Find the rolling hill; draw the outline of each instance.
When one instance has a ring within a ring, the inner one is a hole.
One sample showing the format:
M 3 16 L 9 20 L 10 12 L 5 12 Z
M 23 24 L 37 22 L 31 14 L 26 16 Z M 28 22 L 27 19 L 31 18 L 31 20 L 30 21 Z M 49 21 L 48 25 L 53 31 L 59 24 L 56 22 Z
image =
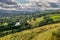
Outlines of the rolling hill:
M 53 20 L 54 23 L 59 23 L 60 21 L 60 14 L 51 14 L 49 15 L 43 16 L 36 18 L 32 18 L 31 20 L 27 20 L 28 23 L 33 26 L 38 26 L 40 22 L 42 25 L 43 20 L 44 21 L 46 20 L 43 18 L 48 17 Z M 52 24 L 53 24 L 53 23 L 52 22 Z
M 56 24 L 45 25 L 45 26 L 40 27 L 28 30 L 22 31 L 23 32 L 18 32 L 11 34 L 5 36 L 0 38 L 0 40 L 59 40 L 60 36 L 60 34 L 57 33 L 60 33 L 59 30 L 60 32 L 59 28 L 60 30 L 60 23 L 56 23 Z M 55 39 L 55 37 L 56 37 L 56 38 Z

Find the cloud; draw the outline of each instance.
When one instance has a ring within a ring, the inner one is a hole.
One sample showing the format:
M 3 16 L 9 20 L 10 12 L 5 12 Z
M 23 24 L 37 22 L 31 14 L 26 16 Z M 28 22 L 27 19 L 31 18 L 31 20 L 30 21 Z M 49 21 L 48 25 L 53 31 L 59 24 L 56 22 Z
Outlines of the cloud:
M 59 1 L 57 0 L 46 0 L 49 2 L 57 3 Z
M 0 0 L 0 9 L 9 10 L 9 9 L 12 10 L 17 9 L 18 5 L 17 7 L 17 3 L 16 0 L 7 0 L 3 1 L 5 0 Z
M 42 7 L 53 7 L 54 8 L 59 6 L 58 2 L 59 4 L 58 0 L 42 0 L 44 1 L 40 0 L 39 1 L 38 3 L 36 0 L 36 5 Z
M 51 8 L 52 7 L 56 7 L 54 8 L 59 7 L 58 3 L 56 3 L 48 2 Z
M 16 0 L 0 0 L 1 3 L 9 4 L 10 5 L 15 5 L 18 4 L 14 1 Z
M 28 0 L 31 2 L 39 2 L 41 0 Z
M 58 6 L 58 1 L 56 0 L 25 0 L 27 1 L 23 0 L 19 0 L 23 2 L 29 2 L 25 4 L 24 3 L 22 4 L 20 3 L 16 0 L 0 0 L 0 9 L 11 10 L 20 10 L 25 9 L 23 10 L 28 9 L 34 9 L 35 10 L 41 8 L 39 9 L 46 7 L 47 8 L 51 7 L 55 8 L 53 7 L 58 7 L 59 5 Z

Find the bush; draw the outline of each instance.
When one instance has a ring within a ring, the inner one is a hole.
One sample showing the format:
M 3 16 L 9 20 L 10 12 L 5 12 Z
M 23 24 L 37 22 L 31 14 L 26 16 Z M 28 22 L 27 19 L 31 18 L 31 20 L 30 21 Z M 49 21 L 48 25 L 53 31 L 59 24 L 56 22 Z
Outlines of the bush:
M 54 23 L 53 18 L 52 20 L 49 16 L 45 16 L 47 17 L 44 17 L 44 20 L 40 22 L 39 21 L 39 26 L 42 26 L 48 24 Z
M 54 22 L 53 19 L 52 20 L 49 16 L 45 16 L 47 17 L 44 17 L 44 20 L 45 24 L 50 24 Z

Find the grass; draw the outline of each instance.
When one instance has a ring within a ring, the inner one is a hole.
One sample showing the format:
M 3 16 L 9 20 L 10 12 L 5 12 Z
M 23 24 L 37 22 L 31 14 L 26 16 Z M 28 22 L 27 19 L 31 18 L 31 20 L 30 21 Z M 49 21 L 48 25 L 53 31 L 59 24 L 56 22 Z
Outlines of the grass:
M 23 32 L 18 32 L 11 34 L 5 36 L 0 38 L 0 40 L 36 40 L 34 39 L 39 40 L 47 40 L 48 37 L 48 40 L 50 39 L 51 34 L 54 30 L 58 30 L 56 29 L 60 27 L 60 23 L 56 23 L 56 24 L 45 25 L 45 26 L 40 27 L 28 30 L 22 31 Z
M 36 18 L 34 21 L 32 17 L 32 19 L 27 21 L 27 22 L 33 26 L 37 26 L 39 22 L 43 21 L 43 18 L 45 17 L 39 17 L 41 18 Z
M 51 18 L 55 21 L 60 21 L 60 14 L 53 14 L 55 15 L 50 15 L 50 19 Z
M 8 24 L 9 23 L 5 22 L 1 25 L 6 26 L 8 26 Z
M 34 21 L 32 17 L 32 19 L 27 21 L 30 25 L 34 26 L 38 26 L 39 24 L 40 23 L 45 20 L 44 19 L 45 16 L 42 16 L 43 17 L 37 18 L 36 17 Z M 60 14 L 52 14 L 48 15 L 45 15 L 48 16 L 52 19 L 53 19 L 54 22 L 60 22 Z
M 58 31 L 58 29 L 60 29 L 60 27 L 56 28 L 55 29 L 49 30 L 41 34 L 38 34 L 36 37 L 31 40 L 58 40 L 57 36 L 52 33 L 57 33 L 57 31 L 59 32 L 60 30 Z M 59 37 L 59 40 L 60 40 L 60 37 Z M 53 36 L 54 35 L 54 36 Z M 60 35 L 59 35 L 60 36 Z M 56 37 L 55 37 L 56 36 Z M 55 39 L 54 39 L 55 38 Z

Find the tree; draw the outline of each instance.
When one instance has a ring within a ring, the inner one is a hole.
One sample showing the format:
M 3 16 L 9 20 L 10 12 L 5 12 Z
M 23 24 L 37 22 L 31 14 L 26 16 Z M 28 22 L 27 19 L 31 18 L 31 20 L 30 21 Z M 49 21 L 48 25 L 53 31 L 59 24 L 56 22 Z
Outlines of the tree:
M 59 9 L 55 11 L 57 12 L 56 13 L 60 14 L 58 13 L 60 13 L 60 9 Z
M 52 20 L 49 16 L 45 16 L 47 17 L 44 17 L 44 20 L 45 24 L 50 24 L 54 22 L 53 19 Z

